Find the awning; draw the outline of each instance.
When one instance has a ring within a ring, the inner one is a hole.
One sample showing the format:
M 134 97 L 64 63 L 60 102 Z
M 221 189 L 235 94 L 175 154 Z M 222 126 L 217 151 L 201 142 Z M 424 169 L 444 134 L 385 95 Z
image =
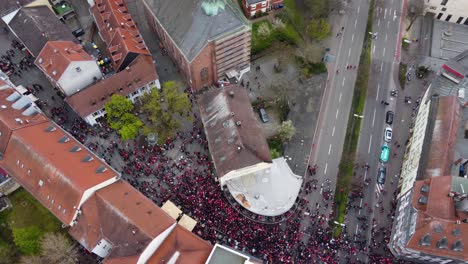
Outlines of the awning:
M 181 217 L 181 218 L 178 223 L 185 228 L 190 231 L 192 231 L 196 225 L 198 223 L 194 219 L 185 214 Z
M 162 209 L 174 219 L 176 219 L 177 220 L 182 213 L 182 211 L 173 203 L 169 200 L 167 200 L 161 208 Z

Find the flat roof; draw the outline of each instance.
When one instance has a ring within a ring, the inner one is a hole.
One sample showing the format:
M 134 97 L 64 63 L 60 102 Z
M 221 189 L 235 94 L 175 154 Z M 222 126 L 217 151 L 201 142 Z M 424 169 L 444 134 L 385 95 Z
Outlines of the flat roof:
M 434 20 L 431 48 L 431 57 L 441 58 L 447 60 L 452 58 L 456 56 L 460 53 L 468 49 L 468 27 L 465 25 L 453 23 L 438 20 Z

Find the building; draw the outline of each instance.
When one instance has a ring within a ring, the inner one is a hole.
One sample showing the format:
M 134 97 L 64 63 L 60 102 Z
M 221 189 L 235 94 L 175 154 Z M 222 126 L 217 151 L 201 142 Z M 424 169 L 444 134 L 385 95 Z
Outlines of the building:
M 89 124 L 94 125 L 98 123 L 100 118 L 105 116 L 104 106 L 113 94 L 118 94 L 127 97 L 133 104 L 141 96 L 149 92 L 154 88 L 161 88 L 158 77 L 151 56 L 138 56 L 126 69 L 97 82 L 94 84 L 66 98 L 65 100 L 73 110 Z
M 468 25 L 468 6 L 465 0 L 428 0 L 424 2 L 424 13 L 434 13 L 437 19 L 449 22 L 461 24 Z
M 398 200 L 391 238 L 388 246 L 394 255 L 405 260 L 422 263 L 468 263 L 468 251 L 464 247 L 468 233 L 468 202 L 467 198 L 468 182 L 467 175 L 468 159 L 468 99 L 465 94 L 468 87 L 468 81 L 465 76 L 468 72 L 468 50 L 445 63 L 435 80 L 431 83 L 423 96 L 414 122 L 412 135 L 409 139 L 400 176 Z
M 143 0 L 143 6 L 148 24 L 159 37 L 161 49 L 165 50 L 177 65 L 191 87 L 195 90 L 214 84 L 219 80 L 235 78 L 239 79 L 242 75 L 250 70 L 251 26 L 240 11 L 238 6 L 230 1 L 216 1 L 196 0 L 192 1 L 176 0 L 169 1 L 149 0 Z
M 259 215 L 272 216 L 278 216 L 284 214 L 294 205 L 302 183 L 302 178 L 294 174 L 289 167 L 284 158 L 272 159 L 266 139 L 259 125 L 259 120 L 255 117 L 246 89 L 239 86 L 229 86 L 222 89 L 212 89 L 203 93 L 198 100 L 200 112 L 213 162 L 222 188 L 227 188 L 236 201 L 249 211 Z
M 7 23 L 10 30 L 34 57 L 37 57 L 48 41 L 68 41 L 78 43 L 77 39 L 75 38 L 66 25 L 61 22 L 55 15 L 48 6 L 41 5 L 43 6 L 24 7 L 14 12 L 14 16 L 12 16 Z
M 89 124 L 93 125 L 97 124 L 99 119 L 105 116 L 104 106 L 113 94 L 118 94 L 126 97 L 135 104 L 137 98 L 149 92 L 154 88 L 161 88 L 158 75 L 156 71 L 152 56 L 145 44 L 135 23 L 132 19 L 123 0 L 116 1 L 110 0 L 96 0 L 96 4 L 91 7 L 90 11 L 94 18 L 101 37 L 107 44 L 107 51 L 110 57 L 114 69 L 116 73 L 91 84 L 78 92 L 73 94 L 65 99 L 72 109 Z
M 248 18 L 252 18 L 258 15 L 260 15 L 274 9 L 282 8 L 284 5 L 283 0 L 242 0 L 242 8 L 244 12 L 244 13 Z
M 120 174 L 60 127 L 45 116 L 29 98 L 20 94 L 7 82 L 0 80 L 0 167 L 2 172 L 11 176 L 62 222 L 64 228 L 68 226 L 70 235 L 78 241 L 83 247 L 101 257 L 105 258 L 103 263 L 116 264 L 205 263 L 212 252 L 213 246 L 181 226 L 153 202 L 126 182 L 120 179 Z M 219 260 L 208 263 L 219 264 L 226 262 Z M 235 254 L 229 250 L 226 254 Z
M 124 1 L 122 0 L 117 1 L 111 0 L 96 0 L 94 5 L 90 8 L 90 11 L 98 28 L 101 37 L 107 45 L 107 50 L 112 62 L 113 67 L 116 71 L 120 71 L 124 69 L 129 65 L 140 55 L 145 55 L 152 56 L 146 45 L 135 23 L 132 18 Z
M 43 5 L 48 6 L 52 11 L 52 8 L 49 3 L 48 0 L 3 0 L 1 5 L 0 6 L 0 18 L 7 24 L 12 18 L 19 10 L 20 8 L 25 7 L 31 7 Z
M 74 42 L 68 41 L 48 41 L 37 57 L 34 64 L 40 69 L 54 86 L 60 89 L 61 92 L 66 96 L 70 96 L 99 80 L 102 78 L 102 74 L 94 58 L 93 58 L 84 50 L 82 46 Z

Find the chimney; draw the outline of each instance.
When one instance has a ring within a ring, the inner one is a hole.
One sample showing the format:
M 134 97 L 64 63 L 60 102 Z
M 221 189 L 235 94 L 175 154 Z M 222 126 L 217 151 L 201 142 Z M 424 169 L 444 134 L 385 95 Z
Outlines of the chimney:
M 241 126 L 242 122 L 241 124 L 241 121 L 237 121 L 236 124 L 237 126 Z
M 229 93 L 230 96 L 233 97 L 234 97 L 234 91 L 231 90 Z
M 231 111 L 230 116 L 234 117 L 236 115 L 234 114 L 236 113 L 232 112 Z

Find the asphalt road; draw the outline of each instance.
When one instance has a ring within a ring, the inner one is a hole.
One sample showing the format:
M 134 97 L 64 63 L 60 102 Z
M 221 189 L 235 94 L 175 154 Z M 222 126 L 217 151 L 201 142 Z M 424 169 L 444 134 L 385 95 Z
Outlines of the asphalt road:
M 390 163 L 382 164 L 379 160 L 382 145 L 384 141 L 383 136 L 385 127 L 389 126 L 385 121 L 386 111 L 393 111 L 395 115 L 393 126 L 394 136 L 400 132 L 398 126 L 401 120 L 397 118 L 401 115 L 400 111 L 401 107 L 397 108 L 397 100 L 403 100 L 404 96 L 398 85 L 398 69 L 400 58 L 400 47 L 401 40 L 400 35 L 402 15 L 404 8 L 404 0 L 391 0 L 387 1 L 377 1 L 374 9 L 373 32 L 377 33 L 376 38 L 372 40 L 371 53 L 371 71 L 365 107 L 357 150 L 357 163 L 361 165 L 356 169 L 357 177 L 361 177 L 363 197 L 355 200 L 354 205 L 361 207 L 349 210 L 345 222 L 347 228 L 348 236 L 360 235 L 361 239 L 365 238 L 367 246 L 371 241 L 371 230 L 374 223 L 374 228 L 387 227 L 392 220 L 387 215 L 391 208 L 392 192 L 388 193 L 392 185 L 396 186 L 397 179 L 391 179 L 398 164 L 393 164 L 392 159 L 397 148 L 401 153 L 404 148 L 404 144 L 400 143 L 398 148 L 394 143 L 396 139 L 390 143 Z M 387 167 L 387 175 L 385 185 L 376 183 L 378 167 Z M 368 261 L 368 251 L 357 254 L 356 258 L 362 261 Z M 389 93 L 393 90 L 398 90 L 399 96 L 394 98 Z M 367 221 L 358 221 L 357 217 L 367 216 Z M 362 168 L 362 165 L 367 163 L 371 167 L 368 169 Z M 385 243 L 371 246 L 386 247 Z M 390 104 L 386 105 L 381 103 L 382 99 Z M 371 181 L 365 186 L 365 180 Z M 378 221 L 372 222 L 374 216 Z M 401 132 L 399 136 L 405 137 Z M 379 211 L 384 208 L 383 213 Z M 365 249 L 369 250 L 368 245 Z M 387 191 L 386 195 L 383 190 Z

